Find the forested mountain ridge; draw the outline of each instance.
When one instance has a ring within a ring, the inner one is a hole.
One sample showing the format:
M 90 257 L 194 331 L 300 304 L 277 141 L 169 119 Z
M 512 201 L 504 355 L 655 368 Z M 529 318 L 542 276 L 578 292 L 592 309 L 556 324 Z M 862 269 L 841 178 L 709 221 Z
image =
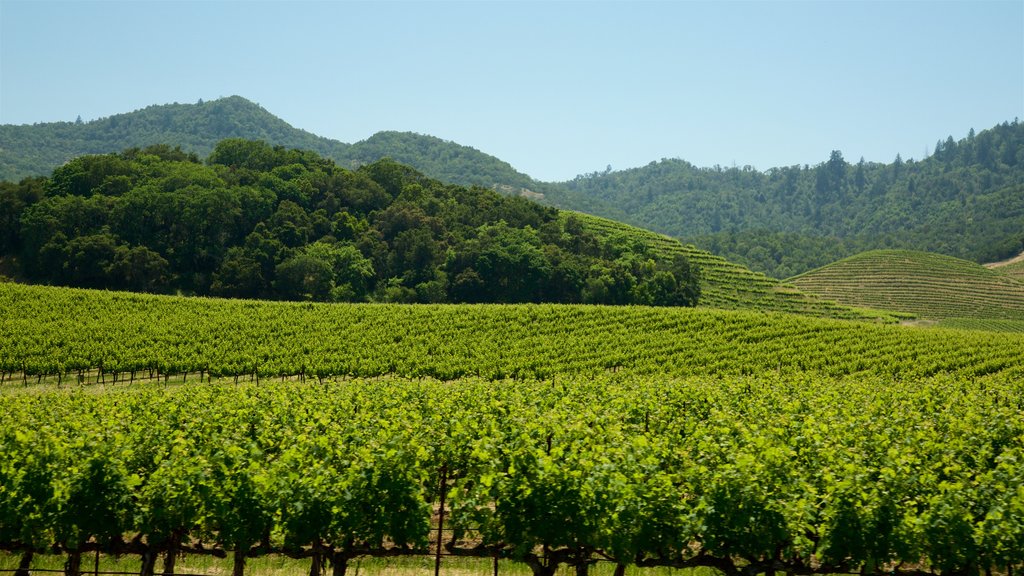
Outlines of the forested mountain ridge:
M 0 125 L 0 180 L 16 181 L 29 176 L 49 175 L 54 168 L 80 155 L 119 152 L 127 148 L 169 144 L 204 157 L 212 151 L 217 142 L 227 138 L 241 138 L 266 141 L 276 145 L 311 150 L 332 158 L 340 155 L 349 145 L 294 128 L 256 104 L 237 95 L 194 104 L 178 104 L 154 105 L 133 112 L 115 115 L 87 122 L 58 122 L 27 125 Z
M 29 125 L 0 125 L 0 181 L 17 181 L 24 177 L 47 175 L 56 167 L 80 155 L 114 153 L 129 148 L 163 144 L 180 147 L 201 157 L 207 156 L 221 139 L 232 138 L 265 141 L 269 144 L 314 151 L 346 168 L 354 168 L 388 157 L 415 168 L 429 177 L 451 183 L 496 188 L 513 193 L 542 193 L 546 186 L 517 171 L 507 163 L 473 148 L 431 136 L 405 132 L 383 131 L 353 145 L 315 135 L 293 127 L 256 104 L 236 95 L 225 98 L 193 104 L 154 105 L 140 110 L 87 122 L 60 122 Z
M 56 169 L 50 178 L 26 178 L 17 184 L 0 182 L 0 259 L 16 260 L 19 277 L 34 282 L 82 287 L 290 300 L 407 302 L 571 302 L 695 306 L 700 292 L 699 277 L 684 255 L 661 257 L 642 247 L 589 233 L 572 217 L 562 217 L 557 209 L 483 188 L 442 183 L 388 158 L 350 171 L 313 152 L 269 146 L 266 142 L 230 139 L 218 143 L 205 163 L 193 154 L 164 145 L 129 149 L 119 154 L 79 156 Z
M 332 158 L 342 164 L 354 168 L 386 157 L 413 167 L 432 178 L 461 185 L 490 187 L 505 192 L 539 199 L 551 187 L 517 171 L 508 163 L 473 148 L 432 136 L 408 132 L 385 131 L 377 133 L 365 140 L 356 143 Z
M 956 141 L 951 137 L 936 143 L 933 154 L 922 161 L 896 159 L 891 163 L 848 162 L 839 151 L 833 151 L 827 161 L 817 165 L 775 168 L 762 172 L 750 168 L 698 168 L 683 160 L 668 159 L 630 170 L 589 174 L 566 183 L 548 198 L 557 205 L 601 215 L 691 241 L 705 249 L 781 279 L 872 248 L 908 248 L 935 252 L 979 262 L 997 260 L 1020 252 L 1024 245 L 1024 125 L 1014 120 Z

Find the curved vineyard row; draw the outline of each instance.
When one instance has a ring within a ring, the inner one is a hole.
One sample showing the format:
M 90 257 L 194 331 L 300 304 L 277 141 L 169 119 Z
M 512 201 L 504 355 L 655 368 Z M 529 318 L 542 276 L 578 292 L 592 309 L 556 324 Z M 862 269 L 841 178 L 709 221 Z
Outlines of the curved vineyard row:
M 1006 265 L 993 267 L 986 265 L 986 267 L 1011 277 L 1024 281 L 1024 260 L 1020 260 Z
M 856 255 L 791 279 L 801 290 L 853 306 L 869 306 L 902 311 L 933 319 L 964 318 L 1012 320 L 1024 320 L 1024 282 L 1010 276 L 974 263 L 943 255 L 901 250 L 877 250 Z
M 565 212 L 563 218 L 571 215 L 583 223 L 586 228 L 607 237 L 618 234 L 644 244 L 654 253 L 666 258 L 683 255 L 700 268 L 702 291 L 700 306 L 713 308 L 786 312 L 818 317 L 891 322 L 895 322 L 899 317 L 883 310 L 868 310 L 834 302 L 803 291 L 799 288 L 751 270 L 693 246 L 683 244 L 677 239 L 607 219 L 582 213 Z
M 310 558 L 313 575 L 329 563 L 340 576 L 353 556 L 425 553 L 434 511 L 444 492 L 452 529 L 444 544 L 450 553 L 511 558 L 529 564 L 535 575 L 551 575 L 559 565 L 575 565 L 579 575 L 597 558 L 635 566 L 712 567 L 730 576 L 782 570 L 796 574 L 862 573 L 971 575 L 1024 567 L 1024 391 L 1019 379 L 988 377 L 974 384 L 946 376 L 904 384 L 873 378 L 748 377 L 671 379 L 609 376 L 559 382 L 361 380 L 322 384 L 200 385 L 96 394 L 72 392 L 0 397 L 0 546 L 25 555 L 54 548 L 67 554 L 71 575 L 89 549 L 140 555 L 143 576 L 151 576 L 159 553 L 169 574 L 179 552 L 234 553 L 236 576 L 242 573 L 246 556 L 274 553 Z
M 214 376 L 249 375 L 260 377 L 289 375 L 367 377 L 389 374 L 450 380 L 476 375 L 485 379 L 536 378 L 616 372 L 677 375 L 728 375 L 807 372 L 836 376 L 865 373 L 908 378 L 943 373 L 973 376 L 996 373 L 1024 374 L 1024 338 L 1018 335 L 905 330 L 898 327 L 815 319 L 791 315 L 707 310 L 556 305 L 335 305 L 196 299 L 0 284 L 0 376 L 9 381 L 15 374 L 64 376 L 91 370 L 124 375 L 145 371 L 167 374 L 203 372 Z
M 937 322 L 937 326 L 966 330 L 979 330 L 1005 332 L 1013 332 L 1024 333 L 1024 320 L 1010 320 L 975 318 L 945 318 Z

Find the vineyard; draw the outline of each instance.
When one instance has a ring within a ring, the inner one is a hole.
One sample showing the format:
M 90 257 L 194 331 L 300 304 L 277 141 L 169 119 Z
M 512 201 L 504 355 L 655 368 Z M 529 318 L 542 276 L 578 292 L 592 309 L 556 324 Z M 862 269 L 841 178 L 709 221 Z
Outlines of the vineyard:
M 816 317 L 891 322 L 907 316 L 882 310 L 870 310 L 861 305 L 840 304 L 828 299 L 816 296 L 800 288 L 752 271 L 744 267 L 691 245 L 684 245 L 677 239 L 603 218 L 580 213 L 572 213 L 586 228 L 603 237 L 618 235 L 628 237 L 649 247 L 651 251 L 667 259 L 677 254 L 684 255 L 700 268 L 702 284 L 701 305 L 710 308 L 786 312 Z
M 834 377 L 865 373 L 908 378 L 948 373 L 976 376 L 995 373 L 1024 375 L 1024 338 L 999 334 L 910 331 L 893 326 L 807 318 L 795 315 L 677 308 L 550 305 L 346 305 L 184 298 L 0 283 L 0 381 L 57 376 L 62 384 L 93 374 L 89 381 L 133 380 L 141 375 L 199 373 L 211 376 L 268 377 L 369 377 L 392 375 L 450 380 L 473 376 L 489 379 L 539 379 L 618 372 L 680 376 L 812 372 Z
M 1024 260 L 1018 260 L 1018 261 L 996 267 L 990 268 L 1018 279 L 1024 280 Z
M 941 255 L 920 252 L 888 250 L 866 252 L 793 278 L 792 282 L 802 290 L 849 305 L 898 310 L 931 319 L 961 318 L 974 319 L 1024 320 L 1024 283 L 1010 276 L 967 261 Z
M 235 576 L 245 574 L 247 558 L 275 555 L 307 561 L 309 575 L 344 575 L 358 558 L 445 555 L 518 562 L 538 576 L 569 570 L 584 576 L 599 562 L 622 574 L 658 567 L 707 569 L 730 576 L 851 573 L 903 576 L 1009 574 L 1024 569 L 1024 336 L 987 332 L 926 330 L 771 313 L 672 308 L 551 305 L 405 305 L 315 304 L 186 298 L 0 284 L 0 548 L 20 557 L 18 574 L 28 574 L 41 554 L 62 553 L 67 576 L 89 573 L 82 560 L 90 553 L 137 557 L 140 575 L 173 574 L 182 555 L 232 557 Z
M 939 320 L 936 325 L 940 327 L 967 330 L 978 330 L 1008 332 L 1017 332 L 1024 333 L 1024 320 L 987 319 L 965 318 L 951 318 Z

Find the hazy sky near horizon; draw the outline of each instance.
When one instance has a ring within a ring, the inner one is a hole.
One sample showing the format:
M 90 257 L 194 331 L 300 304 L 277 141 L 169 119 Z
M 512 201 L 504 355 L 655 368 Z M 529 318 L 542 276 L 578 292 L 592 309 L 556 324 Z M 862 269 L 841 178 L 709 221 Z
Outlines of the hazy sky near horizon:
M 849 160 L 890 161 L 897 155 L 921 159 L 936 141 L 1024 116 L 1024 0 L 991 1 L 653 2 L 534 2 L 152 1 L 97 1 L 0 0 L 0 124 L 89 120 L 159 104 L 241 95 L 298 128 L 346 142 L 356 142 L 382 130 L 415 131 L 475 147 L 540 180 L 565 180 L 581 173 L 640 166 L 662 158 L 682 158 L 700 166 L 751 165 L 758 169 L 823 162 L 837 148 Z

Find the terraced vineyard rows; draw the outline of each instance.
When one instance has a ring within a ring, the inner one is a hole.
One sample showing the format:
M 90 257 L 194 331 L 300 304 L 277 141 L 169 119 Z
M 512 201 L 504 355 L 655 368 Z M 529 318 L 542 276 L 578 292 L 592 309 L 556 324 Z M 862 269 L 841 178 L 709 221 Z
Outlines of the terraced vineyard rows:
M 844 305 L 803 292 L 797 287 L 779 281 L 748 269 L 690 245 L 684 245 L 677 239 L 623 224 L 615 221 L 580 213 L 570 213 L 588 228 L 604 235 L 613 234 L 622 234 L 630 236 L 648 245 L 652 251 L 665 257 L 682 254 L 699 266 L 702 274 L 702 287 L 701 306 L 724 309 L 774 311 L 795 313 L 818 317 L 895 322 L 900 316 L 881 310 L 867 310 Z
M 71 375 L 95 369 L 132 378 L 145 371 L 171 374 L 203 372 L 214 376 L 249 375 L 261 377 L 287 375 L 367 377 L 390 374 L 446 380 L 475 376 L 491 379 L 536 378 L 616 372 L 677 375 L 811 372 L 835 376 L 863 373 L 908 377 L 950 372 L 974 375 L 1002 372 L 1020 374 L 1024 368 L 1024 338 L 998 334 L 909 331 L 893 326 L 808 318 L 792 315 L 718 310 L 556 305 L 453 306 L 308 304 L 184 298 L 6 284 L 0 286 L 0 372 L 5 380 L 24 375 Z
M 1008 320 L 1024 320 L 1024 282 L 973 263 L 942 255 L 908 251 L 887 250 L 867 252 L 793 278 L 792 282 L 803 290 L 853 306 L 862 306 L 904 311 L 930 319 L 961 318 Z
M 1024 260 L 1022 260 L 1017 262 L 994 268 L 992 268 L 993 270 L 1010 276 L 1020 280 L 1024 281 Z

